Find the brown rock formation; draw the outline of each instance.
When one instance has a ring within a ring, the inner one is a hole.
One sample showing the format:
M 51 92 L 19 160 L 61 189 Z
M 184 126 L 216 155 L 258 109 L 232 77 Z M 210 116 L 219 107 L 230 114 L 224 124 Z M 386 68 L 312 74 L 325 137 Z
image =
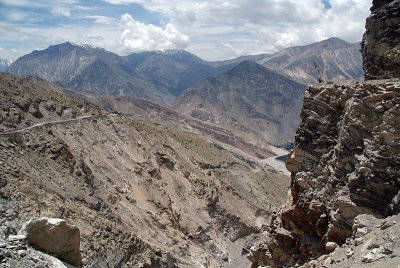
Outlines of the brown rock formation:
M 400 90 L 399 39 L 400 1 L 375 1 L 371 9 L 372 15 L 368 18 L 362 47 L 366 79 L 394 78 L 398 79 L 357 82 L 345 84 L 331 84 L 312 86 L 307 90 L 301 114 L 302 122 L 297 132 L 295 149 L 290 154 L 286 165 L 288 170 L 292 172 L 291 198 L 270 223 L 270 232 L 266 232 L 264 241 L 252 248 L 249 258 L 255 267 L 260 265 L 276 267 L 291 266 L 309 261 L 305 267 L 320 267 L 321 263 L 308 260 L 321 256 L 319 260 L 326 258 L 321 255 L 331 252 L 351 239 L 354 227 L 353 222 L 358 215 L 366 213 L 381 218 L 400 213 L 400 116 Z M 377 249 L 367 257 L 373 262 L 379 250 Z M 349 260 L 353 255 L 350 251 L 346 256 Z M 323 265 L 332 263 L 327 259 Z
M 371 15 L 367 18 L 366 25 L 366 31 L 363 38 L 362 45 L 363 61 L 366 80 L 377 79 L 385 79 L 400 76 L 400 0 L 374 0 L 371 10 Z
M 331 84 L 310 87 L 307 92 L 301 116 L 302 122 L 297 132 L 295 149 L 288 159 L 287 166 L 292 172 L 291 199 L 280 211 L 277 217 L 272 221 L 266 242 L 254 248 L 249 258 L 257 265 L 267 265 L 279 267 L 301 263 L 330 251 L 331 242 L 341 245 L 351 236 L 353 221 L 356 216 L 363 213 L 369 213 L 379 217 L 386 217 L 400 212 L 399 199 L 400 184 L 398 180 L 400 172 L 400 116 L 399 108 L 400 96 L 400 80 L 391 80 L 371 81 L 363 83 L 352 83 L 343 85 Z

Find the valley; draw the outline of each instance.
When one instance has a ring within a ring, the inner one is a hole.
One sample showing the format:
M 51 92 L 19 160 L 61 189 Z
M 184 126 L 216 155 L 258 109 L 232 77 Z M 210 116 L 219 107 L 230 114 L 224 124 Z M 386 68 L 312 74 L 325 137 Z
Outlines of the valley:
M 288 178 L 282 175 L 265 172 L 263 167 L 202 138 L 198 135 L 133 118 L 107 112 L 63 95 L 31 80 L 26 80 L 7 75 L 1 75 L 2 84 L 11 85 L 12 91 L 6 90 L 10 103 L 15 103 L 18 90 L 30 89 L 35 97 L 41 100 L 37 110 L 29 109 L 37 103 L 34 99 L 26 98 L 26 108 L 6 106 L 15 114 L 19 114 L 21 123 L 39 112 L 44 115 L 40 121 L 22 129 L 18 128 L 1 136 L 1 163 L 7 168 L 2 170 L 2 206 L 5 213 L 2 223 L 11 232 L 27 218 L 35 216 L 61 217 L 80 226 L 84 265 L 90 267 L 106 265 L 114 266 L 121 261 L 139 263 L 163 263 L 173 256 L 173 262 L 180 267 L 220 266 L 225 261 L 240 258 L 240 250 L 247 236 L 262 229 L 268 222 L 272 212 L 282 204 L 288 185 Z M 46 109 L 50 101 L 55 107 L 62 105 L 53 99 L 61 99 L 65 103 L 75 103 L 64 110 L 86 107 L 97 110 L 99 115 L 85 115 L 63 120 L 47 120 L 54 117 Z M 127 255 L 126 248 L 133 248 L 138 254 Z M 51 94 L 53 101 L 46 98 Z M 160 257 L 153 254 L 160 251 Z M 116 233 L 110 237 L 109 232 Z M 107 244 L 106 249 L 100 246 Z M 18 210 L 18 214 L 10 213 Z
M 121 55 L 96 46 L 63 41 L 24 55 L 14 61 L 0 59 L 0 268 L 54 268 L 77 267 L 100 268 L 181 268 L 332 267 L 393 267 L 400 261 L 400 188 L 399 177 L 400 75 L 397 64 L 399 57 L 399 0 L 374 0 L 362 42 L 350 43 L 336 37 L 301 46 L 287 47 L 276 52 L 248 55 L 236 50 L 238 57 L 216 61 L 207 61 L 183 49 L 169 48 L 172 41 L 184 43 L 191 39 L 168 23 L 165 30 L 153 24 L 149 27 L 127 13 L 120 18 L 125 28 L 117 45 L 125 45 Z M 140 49 L 132 53 L 127 46 L 139 48 L 146 36 L 150 45 L 154 43 L 146 31 L 153 31 L 167 46 L 161 50 Z M 95 14 L 98 23 L 105 27 L 115 26 L 117 22 Z M 319 8 L 329 16 L 333 11 L 330 1 L 319 3 Z M 100 5 L 122 5 L 138 9 L 142 4 L 106 2 Z M 143 32 L 133 40 L 126 40 L 139 27 Z M 70 16 L 77 20 L 80 13 L 58 14 Z M 80 6 L 79 12 L 87 12 L 88 6 Z M 161 11 L 155 8 L 153 16 L 159 16 Z M 195 21 L 195 14 L 184 13 Z M 86 21 L 95 18 L 87 14 Z M 227 10 L 234 7 L 224 3 Z M 224 47 L 233 48 L 228 42 Z

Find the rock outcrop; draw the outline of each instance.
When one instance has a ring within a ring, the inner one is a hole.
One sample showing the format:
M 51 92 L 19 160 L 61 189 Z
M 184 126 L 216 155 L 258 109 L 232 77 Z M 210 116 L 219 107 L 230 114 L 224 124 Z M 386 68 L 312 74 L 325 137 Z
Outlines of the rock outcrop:
M 80 252 L 80 230 L 74 225 L 68 224 L 62 219 L 42 217 L 40 218 L 33 218 L 24 224 L 18 234 L 26 237 L 29 244 L 33 245 L 46 252 L 73 265 L 78 266 L 82 265 L 82 258 Z
M 366 25 L 366 31 L 363 38 L 362 45 L 363 58 L 365 77 L 367 80 L 374 79 L 385 79 L 400 76 L 400 0 L 374 0 L 371 10 L 371 15 L 367 18 Z
M 363 242 L 358 239 L 369 233 L 375 221 L 370 218 L 383 218 L 400 213 L 400 112 L 399 33 L 399 1 L 373 1 L 372 14 L 366 22 L 367 31 L 363 41 L 364 68 L 367 79 L 386 78 L 392 79 L 340 84 L 334 83 L 311 86 L 306 93 L 301 114 L 302 122 L 297 131 L 295 148 L 288 157 L 287 168 L 291 173 L 291 198 L 274 217 L 263 241 L 252 247 L 249 257 L 254 266 L 286 267 L 306 263 L 304 267 L 329 267 L 336 260 L 328 259 L 327 254 L 333 251 L 332 256 L 345 247 L 345 257 L 356 265 L 359 255 L 363 253 L 360 265 L 388 257 L 393 258 L 397 256 L 398 245 L 373 242 L 378 234 L 387 235 L 377 232 L 369 238 L 365 245 L 355 254 L 354 244 Z M 394 231 L 390 235 L 392 242 L 400 239 L 399 232 Z M 354 267 L 345 264 L 335 267 Z M 387 267 L 380 265 L 373 267 Z M 360 214 L 369 214 L 364 217 Z
M 305 262 L 309 259 L 331 251 L 335 248 L 333 242 L 341 246 L 352 233 L 353 220 L 358 214 L 368 213 L 380 217 L 386 217 L 400 212 L 400 183 L 398 179 L 400 174 L 400 80 L 389 80 L 371 81 L 363 83 L 356 82 L 347 84 L 328 84 L 309 87 L 307 91 L 301 116 L 302 122 L 297 132 L 295 149 L 289 157 L 286 167 L 292 172 L 291 199 L 281 210 L 270 226 L 270 232 L 266 234 L 267 242 L 253 248 L 250 258 L 256 265 L 282 266 Z

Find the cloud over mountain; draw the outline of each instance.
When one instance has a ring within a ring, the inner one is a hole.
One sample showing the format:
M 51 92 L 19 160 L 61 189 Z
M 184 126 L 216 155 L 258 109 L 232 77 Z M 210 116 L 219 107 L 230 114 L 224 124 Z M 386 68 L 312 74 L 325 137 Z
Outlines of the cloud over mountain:
M 150 24 L 146 24 L 136 21 L 131 15 L 127 13 L 121 16 L 121 23 L 125 28 L 121 36 L 121 43 L 124 50 L 128 52 L 134 52 L 156 50 L 160 50 L 178 48 L 186 47 L 187 42 L 189 41 L 189 37 L 187 35 L 183 34 L 171 24 L 169 23 L 163 28 Z
M 364 31 L 365 19 L 369 12 L 370 0 L 305 0 L 301 1 L 293 0 L 282 1 L 270 0 L 235 0 L 216 2 L 212 0 L 196 1 L 192 2 L 181 0 L 153 0 L 149 1 L 137 0 L 106 0 L 115 5 L 137 4 L 152 12 L 157 12 L 178 29 L 190 37 L 187 49 L 207 59 L 227 58 L 247 54 L 275 52 L 289 46 L 305 45 L 334 36 L 353 42 L 360 41 Z

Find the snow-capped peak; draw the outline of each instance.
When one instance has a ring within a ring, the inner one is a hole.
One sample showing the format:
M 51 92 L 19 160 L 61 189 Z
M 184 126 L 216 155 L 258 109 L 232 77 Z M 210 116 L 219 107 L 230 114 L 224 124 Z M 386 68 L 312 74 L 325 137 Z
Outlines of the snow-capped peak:
M 104 49 L 99 47 L 95 47 L 91 45 L 87 44 L 79 44 L 71 42 L 67 41 L 69 42 L 65 42 L 68 44 L 74 47 L 77 47 L 85 49 L 97 49 L 104 50 Z
M 10 66 L 12 64 L 13 60 L 9 59 L 0 59 L 0 65 L 6 66 Z

